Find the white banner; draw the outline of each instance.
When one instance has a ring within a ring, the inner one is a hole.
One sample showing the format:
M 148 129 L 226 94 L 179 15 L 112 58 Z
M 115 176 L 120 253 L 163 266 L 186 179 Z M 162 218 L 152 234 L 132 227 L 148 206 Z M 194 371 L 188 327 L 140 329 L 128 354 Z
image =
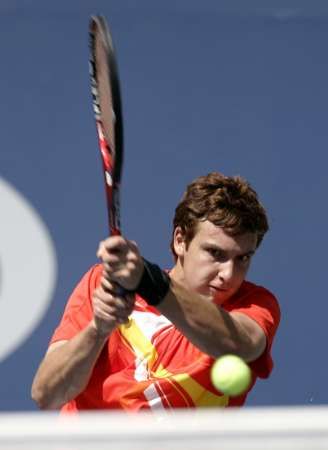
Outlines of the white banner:
M 55 285 L 57 270 L 57 265 L 54 245 L 49 232 L 39 215 L 22 195 L 14 188 L 4 180 L 0 178 L 0 296 L 0 362 L 17 348 L 35 329 L 44 315 L 51 301 Z

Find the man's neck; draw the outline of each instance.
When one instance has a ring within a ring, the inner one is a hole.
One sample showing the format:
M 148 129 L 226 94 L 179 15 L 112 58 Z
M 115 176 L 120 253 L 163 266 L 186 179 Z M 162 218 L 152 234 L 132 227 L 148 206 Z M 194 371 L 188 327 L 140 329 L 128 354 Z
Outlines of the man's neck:
M 183 268 L 179 260 L 178 260 L 174 266 L 170 271 L 169 274 L 172 279 L 177 282 L 181 284 L 185 283 L 184 282 L 184 273 Z

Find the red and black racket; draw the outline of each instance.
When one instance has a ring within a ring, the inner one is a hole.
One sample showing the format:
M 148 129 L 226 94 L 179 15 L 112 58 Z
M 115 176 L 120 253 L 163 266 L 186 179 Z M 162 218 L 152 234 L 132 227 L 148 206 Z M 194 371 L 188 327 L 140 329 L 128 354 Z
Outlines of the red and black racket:
M 90 35 L 90 70 L 93 105 L 95 117 L 103 168 L 105 185 L 109 226 L 110 234 L 115 235 L 120 234 L 120 186 L 123 161 L 123 131 L 122 110 L 119 79 L 117 65 L 110 31 L 105 19 L 100 16 L 93 16 L 90 21 L 89 31 Z

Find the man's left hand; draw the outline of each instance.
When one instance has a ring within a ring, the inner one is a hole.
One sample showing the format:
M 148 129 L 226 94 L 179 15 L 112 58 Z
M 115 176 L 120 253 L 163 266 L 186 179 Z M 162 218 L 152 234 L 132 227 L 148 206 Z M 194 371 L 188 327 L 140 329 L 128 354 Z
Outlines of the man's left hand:
M 100 242 L 97 253 L 97 257 L 101 259 L 103 264 L 104 270 L 103 275 L 110 280 L 115 282 L 127 290 L 133 291 L 138 285 L 142 276 L 144 268 L 143 260 L 138 249 L 137 245 L 134 241 L 130 241 L 121 236 L 111 236 Z

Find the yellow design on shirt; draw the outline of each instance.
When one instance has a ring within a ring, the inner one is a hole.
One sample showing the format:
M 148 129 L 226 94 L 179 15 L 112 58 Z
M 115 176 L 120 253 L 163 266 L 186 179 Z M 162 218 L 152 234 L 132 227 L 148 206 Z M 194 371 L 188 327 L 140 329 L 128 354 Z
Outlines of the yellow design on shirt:
M 182 390 L 188 394 L 196 407 L 207 407 L 218 406 L 225 407 L 228 403 L 229 397 L 225 395 L 217 395 L 207 390 L 187 373 L 172 374 L 161 363 L 155 371 L 153 371 L 154 364 L 158 359 L 158 354 L 154 346 L 149 339 L 145 336 L 132 317 L 127 325 L 121 325 L 119 328 L 122 335 L 132 348 L 136 356 L 137 361 L 147 363 L 147 373 L 148 379 L 154 378 L 154 382 L 157 379 L 165 379 L 168 381 L 173 381 L 172 386 L 181 396 L 186 398 Z M 183 390 L 178 389 L 179 385 Z

